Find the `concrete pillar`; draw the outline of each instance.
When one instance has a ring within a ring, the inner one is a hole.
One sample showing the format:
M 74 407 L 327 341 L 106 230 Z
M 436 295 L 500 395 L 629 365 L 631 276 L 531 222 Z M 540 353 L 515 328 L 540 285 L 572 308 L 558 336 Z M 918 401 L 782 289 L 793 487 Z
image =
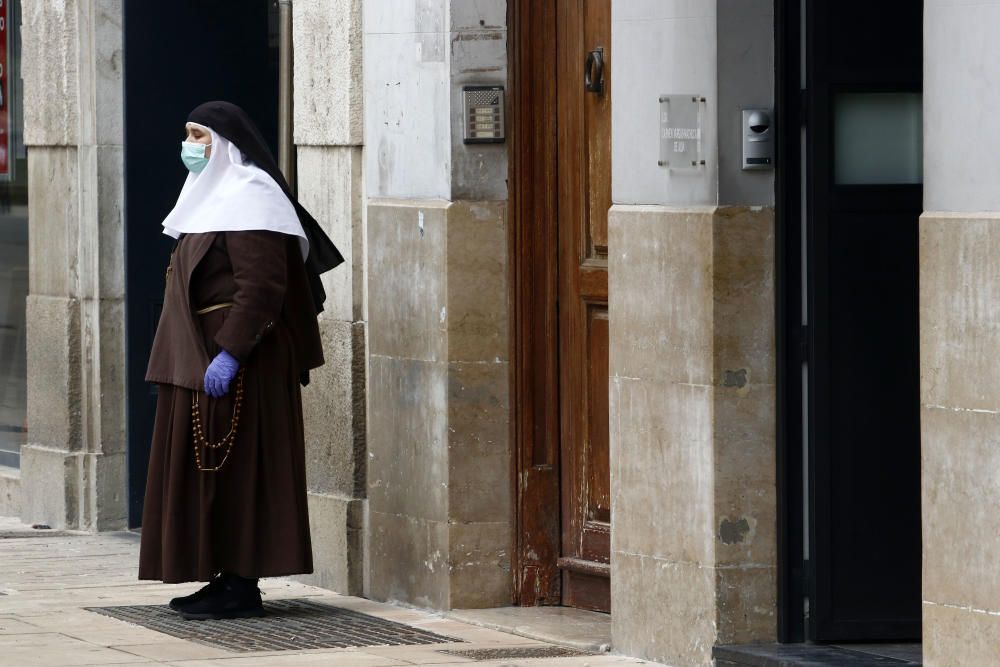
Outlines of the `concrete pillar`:
M 1000 191 L 996 187 L 1000 174 L 995 148 L 1000 142 L 1000 127 L 992 120 L 1000 101 L 1000 45 L 989 37 L 1000 18 L 1000 1 L 992 0 L 966 5 L 936 0 L 926 0 L 924 28 L 924 206 L 920 234 L 920 303 L 924 665 L 933 666 L 979 665 L 1000 653 L 1000 573 L 996 565 L 1000 537 L 994 527 L 995 508 L 1000 505 L 1000 368 L 994 361 L 1000 348 L 1000 269 Z
M 97 530 L 124 528 L 126 521 L 124 350 L 124 309 L 122 95 L 122 0 L 52 0 L 22 3 L 22 16 L 25 140 L 28 147 L 29 188 L 30 282 L 27 310 L 28 346 L 28 441 L 21 452 L 22 519 L 60 527 Z
M 328 301 L 320 322 L 327 364 L 312 373 L 311 384 L 303 390 L 304 401 L 308 492 L 315 572 L 299 579 L 346 594 L 359 595 L 363 589 L 366 452 L 366 373 L 367 319 L 364 284 L 366 266 L 363 189 L 362 0 L 295 0 L 293 7 L 294 59 L 294 136 L 297 147 L 298 197 L 318 220 L 345 256 L 345 264 L 323 276 Z
M 461 86 L 467 83 L 506 84 L 506 5 L 505 1 L 365 0 L 365 125 L 366 141 L 368 297 L 370 319 L 368 469 L 370 565 L 369 597 L 440 609 L 509 605 L 511 540 L 506 195 L 506 153 L 504 145 L 465 146 L 462 142 Z
M 775 352 L 774 331 L 773 174 L 740 171 L 739 108 L 773 105 L 773 8 L 770 0 L 699 2 L 613 0 L 613 206 L 609 217 L 610 371 L 612 522 L 612 643 L 615 651 L 672 665 L 711 665 L 714 644 L 775 640 L 776 634 Z M 707 164 L 694 171 L 669 170 L 658 165 L 658 96 L 672 93 L 703 95 L 702 151 Z

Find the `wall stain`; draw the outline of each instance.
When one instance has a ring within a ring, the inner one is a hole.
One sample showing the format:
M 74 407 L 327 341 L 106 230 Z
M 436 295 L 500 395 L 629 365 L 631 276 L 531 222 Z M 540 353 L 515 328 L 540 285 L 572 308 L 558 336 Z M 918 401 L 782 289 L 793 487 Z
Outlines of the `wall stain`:
M 727 519 L 723 519 L 719 531 L 719 536 L 724 544 L 734 544 L 743 543 L 750 530 L 750 525 L 746 518 L 742 518 L 736 521 Z

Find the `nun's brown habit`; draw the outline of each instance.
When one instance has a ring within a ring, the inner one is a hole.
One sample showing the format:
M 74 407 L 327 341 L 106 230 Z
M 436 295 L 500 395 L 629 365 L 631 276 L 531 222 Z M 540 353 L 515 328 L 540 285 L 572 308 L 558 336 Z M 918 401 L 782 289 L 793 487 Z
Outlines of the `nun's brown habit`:
M 300 381 L 324 361 L 316 316 L 325 295 L 318 288 L 318 274 L 343 261 L 339 253 L 308 213 L 294 200 L 259 133 L 241 109 L 227 103 L 213 102 L 194 110 L 188 120 L 214 128 L 274 178 L 293 202 L 310 242 L 310 256 L 303 262 L 298 238 L 271 231 L 225 231 L 182 235 L 171 257 L 162 314 L 150 358 L 146 379 L 159 387 L 142 526 L 139 578 L 168 582 L 207 581 L 220 570 L 249 578 L 312 572 L 313 565 L 309 532 Z M 219 442 L 230 431 L 238 380 L 220 400 L 204 395 L 204 370 L 221 348 L 239 359 L 243 373 L 241 413 L 231 449 L 199 447 L 197 459 L 192 416 L 200 412 L 203 433 L 210 443 Z M 234 305 L 197 314 L 221 303 Z M 196 396 L 199 410 L 193 410 L 192 397 Z M 199 470 L 218 466 L 226 458 L 218 471 Z

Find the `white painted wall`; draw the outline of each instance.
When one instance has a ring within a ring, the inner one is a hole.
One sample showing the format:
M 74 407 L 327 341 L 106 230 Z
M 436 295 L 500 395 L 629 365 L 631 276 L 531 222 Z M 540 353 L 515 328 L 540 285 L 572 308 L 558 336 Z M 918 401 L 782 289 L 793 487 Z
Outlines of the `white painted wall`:
M 774 108 L 775 63 L 774 58 L 774 0 L 717 0 L 718 116 L 719 170 L 719 204 L 774 206 L 774 171 L 742 171 L 742 108 Z
M 451 199 L 450 83 L 448 49 L 448 0 L 364 0 L 364 61 L 366 176 L 368 196 L 376 197 Z
M 612 0 L 613 147 L 613 202 L 623 204 L 690 205 L 774 205 L 774 171 L 750 172 L 742 171 L 742 142 L 741 109 L 755 107 L 774 108 L 774 19 L 773 0 Z M 708 165 L 695 172 L 672 170 L 659 166 L 659 94 L 692 93 L 707 96 L 703 127 L 703 153 Z
M 506 145 L 464 145 L 463 138 L 462 86 L 468 84 L 507 85 L 506 0 L 364 0 L 365 39 L 364 58 L 366 177 L 370 197 L 485 200 L 506 199 L 507 158 Z
M 1000 0 L 925 0 L 924 47 L 924 208 L 929 211 L 952 212 L 991 212 L 1000 211 L 1000 48 L 997 37 L 1000 24 Z
M 716 2 L 712 0 L 612 0 L 612 54 L 610 60 L 612 72 L 612 195 L 614 203 L 673 205 L 716 204 L 718 198 L 717 117 L 718 102 L 717 93 Z M 703 127 L 702 146 L 708 164 L 694 172 L 673 171 L 659 166 L 659 95 L 673 93 L 701 94 L 707 98 Z

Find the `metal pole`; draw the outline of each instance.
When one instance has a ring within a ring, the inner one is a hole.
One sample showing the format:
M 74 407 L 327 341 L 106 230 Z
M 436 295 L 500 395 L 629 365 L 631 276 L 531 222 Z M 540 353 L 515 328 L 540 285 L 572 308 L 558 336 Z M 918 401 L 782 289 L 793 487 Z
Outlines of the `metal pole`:
M 295 192 L 295 171 L 293 127 L 293 69 L 292 0 L 278 0 L 279 17 L 279 166 L 293 192 Z

